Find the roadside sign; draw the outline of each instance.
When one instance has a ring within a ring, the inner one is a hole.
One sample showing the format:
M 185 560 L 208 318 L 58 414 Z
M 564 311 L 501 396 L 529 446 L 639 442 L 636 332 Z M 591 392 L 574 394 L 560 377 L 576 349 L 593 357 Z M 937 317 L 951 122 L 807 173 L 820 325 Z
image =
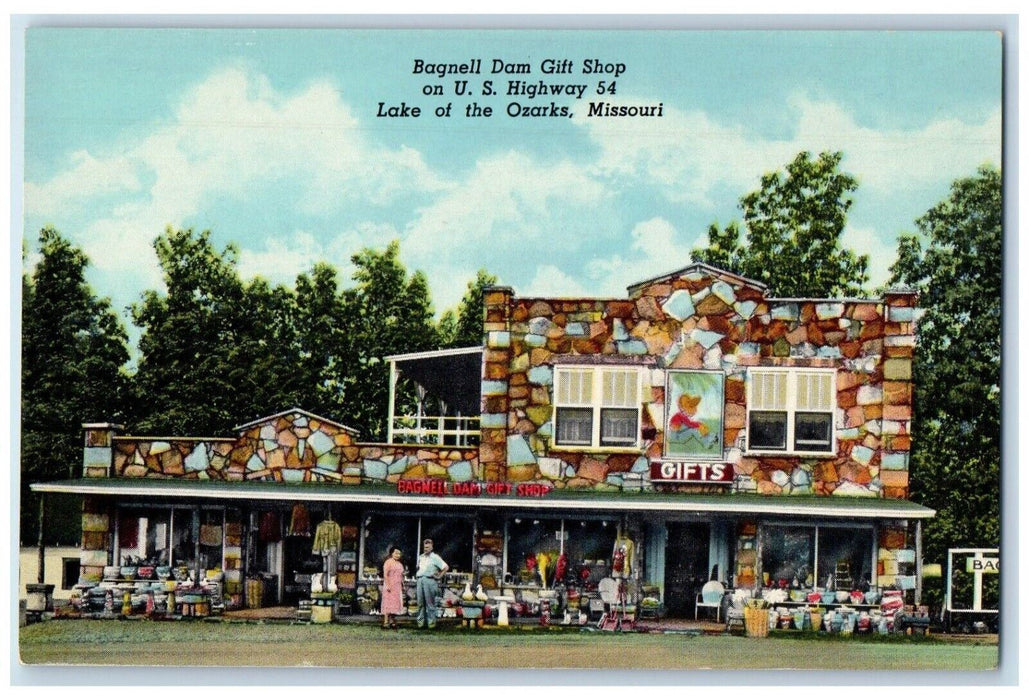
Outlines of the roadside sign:
M 974 556 L 966 558 L 966 572 L 970 573 L 995 574 L 999 573 L 999 557 Z

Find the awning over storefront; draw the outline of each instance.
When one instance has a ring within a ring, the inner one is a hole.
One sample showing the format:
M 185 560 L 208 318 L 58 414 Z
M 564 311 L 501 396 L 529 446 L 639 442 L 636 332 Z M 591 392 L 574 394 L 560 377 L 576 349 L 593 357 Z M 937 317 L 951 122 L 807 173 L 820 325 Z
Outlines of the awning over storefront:
M 273 501 L 294 502 L 299 501 L 428 507 L 497 508 L 546 511 L 663 513 L 668 514 L 811 517 L 825 517 L 859 519 L 925 519 L 935 516 L 935 510 L 909 501 L 877 498 L 801 496 L 772 497 L 749 494 L 703 494 L 623 492 L 613 496 L 610 492 L 557 490 L 538 497 L 521 497 L 505 495 L 487 495 L 471 496 L 398 493 L 395 486 L 349 486 L 327 483 L 306 483 L 230 482 L 141 479 L 83 479 L 31 484 L 31 490 L 40 493 L 57 493 L 120 498 Z

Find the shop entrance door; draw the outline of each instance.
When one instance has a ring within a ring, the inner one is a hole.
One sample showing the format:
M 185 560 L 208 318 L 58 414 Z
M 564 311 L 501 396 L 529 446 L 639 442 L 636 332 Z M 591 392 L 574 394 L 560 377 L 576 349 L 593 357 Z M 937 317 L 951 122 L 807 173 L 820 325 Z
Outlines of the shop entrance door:
M 665 562 L 665 605 L 667 614 L 671 617 L 693 617 L 695 598 L 711 574 L 708 570 L 710 535 L 710 525 L 706 523 L 682 523 L 668 522 L 667 527 L 668 532 Z

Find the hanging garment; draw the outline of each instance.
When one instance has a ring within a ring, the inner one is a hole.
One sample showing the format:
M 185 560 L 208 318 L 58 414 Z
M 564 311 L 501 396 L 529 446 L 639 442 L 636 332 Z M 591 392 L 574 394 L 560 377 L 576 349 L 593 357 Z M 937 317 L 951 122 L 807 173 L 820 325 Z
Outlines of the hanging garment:
M 286 535 L 295 536 L 311 536 L 311 531 L 310 517 L 305 504 L 296 504 L 293 508 L 289 528 Z
M 317 526 L 314 538 L 312 549 L 313 554 L 325 555 L 334 554 L 339 551 L 341 542 L 341 529 L 338 523 L 331 520 L 325 520 Z
M 280 522 L 278 513 L 270 511 L 261 514 L 259 522 L 259 538 L 261 542 L 268 543 L 280 542 L 281 538 Z
M 218 525 L 205 524 L 200 526 L 199 540 L 200 544 L 206 546 L 222 546 L 222 527 Z
M 568 558 L 566 554 L 562 552 L 559 556 L 557 560 L 555 574 L 554 578 L 555 582 L 563 581 L 566 575 L 568 567 Z
M 634 549 L 634 545 L 633 541 L 626 537 L 618 537 L 615 542 L 612 558 L 612 569 L 614 577 L 625 578 L 631 578 L 634 562 L 633 557 Z
M 122 549 L 135 549 L 138 544 L 139 519 L 135 516 L 122 516 L 119 521 L 119 544 Z

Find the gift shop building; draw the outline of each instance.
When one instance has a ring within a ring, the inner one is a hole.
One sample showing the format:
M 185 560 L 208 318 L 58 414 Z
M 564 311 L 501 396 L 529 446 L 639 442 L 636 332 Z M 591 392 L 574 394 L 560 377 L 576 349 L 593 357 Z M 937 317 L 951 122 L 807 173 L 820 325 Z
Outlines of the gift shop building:
M 630 600 L 657 599 L 664 615 L 695 617 L 700 589 L 712 579 L 729 588 L 780 588 L 792 591 L 900 589 L 912 603 L 920 598 L 921 524 L 933 511 L 908 500 L 916 296 L 901 289 L 870 299 L 783 299 L 770 297 L 763 284 L 700 263 L 632 285 L 624 298 L 523 298 L 504 286 L 486 291 L 483 346 L 389 357 L 391 399 L 386 443 L 363 442 L 341 417 L 324 418 L 297 408 L 241 425 L 232 435 L 217 437 L 133 436 L 119 425 L 87 423 L 82 478 L 32 486 L 39 493 L 77 493 L 84 497 L 81 585 L 123 582 L 125 566 L 169 572 L 192 583 L 217 579 L 222 589 L 218 608 L 294 605 L 320 587 L 352 592 L 354 612 L 375 610 L 378 578 L 388 545 L 400 546 L 409 573 L 426 537 L 451 567 L 450 587 L 481 584 L 488 597 L 509 598 L 531 615 L 542 593 L 566 609 L 586 610 L 611 574 L 626 579 Z M 395 395 L 418 396 L 416 415 L 395 415 Z

